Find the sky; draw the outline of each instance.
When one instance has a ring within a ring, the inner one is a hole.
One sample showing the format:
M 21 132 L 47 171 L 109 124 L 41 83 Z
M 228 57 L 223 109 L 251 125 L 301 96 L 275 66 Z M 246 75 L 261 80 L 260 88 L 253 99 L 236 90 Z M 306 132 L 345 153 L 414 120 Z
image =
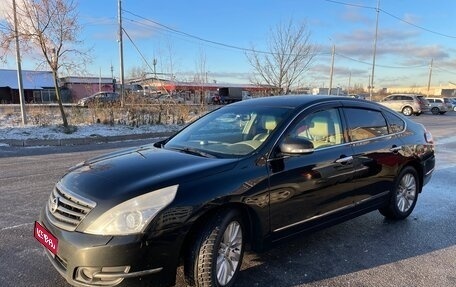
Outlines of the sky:
M 432 86 L 456 84 L 456 31 L 454 22 L 455 0 L 339 0 L 238 0 L 222 1 L 206 0 L 178 1 L 174 0 L 158 1 L 122 0 L 122 9 L 125 76 L 130 75 L 133 70 L 141 69 L 153 74 L 154 66 L 157 73 L 172 73 L 179 80 L 190 80 L 200 64 L 204 62 L 208 82 L 249 83 L 253 70 L 245 55 L 245 49 L 267 50 L 267 43 L 270 33 L 277 25 L 291 20 L 296 23 L 305 23 L 310 34 L 310 42 L 318 48 L 318 54 L 300 84 L 309 87 L 329 87 L 331 48 L 335 47 L 333 86 L 347 87 L 356 85 L 367 87 L 372 73 L 376 22 L 378 15 L 378 28 L 374 72 L 374 88 L 402 86 L 427 86 L 430 77 Z M 79 21 L 82 27 L 79 37 L 83 42 L 84 48 L 90 48 L 93 61 L 88 67 L 87 75 L 111 77 L 111 65 L 116 78 L 120 73 L 118 34 L 118 0 L 78 0 Z M 30 55 L 23 55 L 22 65 L 24 69 L 36 69 L 36 63 Z M 0 63 L 0 68 L 16 69 L 15 58 L 11 55 L 6 63 Z M 5 9 L 3 3 L 0 9 Z

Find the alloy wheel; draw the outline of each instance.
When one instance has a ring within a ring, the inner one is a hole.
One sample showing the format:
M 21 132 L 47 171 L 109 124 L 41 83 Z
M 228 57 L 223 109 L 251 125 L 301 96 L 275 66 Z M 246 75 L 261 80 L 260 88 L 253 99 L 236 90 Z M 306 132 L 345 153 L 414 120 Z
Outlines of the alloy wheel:
M 232 221 L 227 227 L 223 235 L 222 241 L 220 243 L 217 260 L 216 267 L 217 279 L 220 285 L 224 286 L 230 282 L 234 275 L 240 262 L 241 255 L 242 251 L 242 229 L 240 225 L 237 221 Z
M 397 206 L 400 211 L 404 213 L 408 211 L 411 207 L 415 199 L 417 191 L 417 186 L 415 177 L 409 173 L 402 177 L 397 190 L 396 199 Z
M 404 115 L 409 116 L 413 113 L 413 110 L 409 107 L 405 107 L 402 112 Z

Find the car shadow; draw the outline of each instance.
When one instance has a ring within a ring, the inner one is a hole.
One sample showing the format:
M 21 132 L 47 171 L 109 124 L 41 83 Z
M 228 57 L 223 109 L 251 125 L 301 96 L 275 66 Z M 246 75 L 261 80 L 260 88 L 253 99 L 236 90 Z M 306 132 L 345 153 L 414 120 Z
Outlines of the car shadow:
M 293 286 L 305 284 L 315 284 L 320 281 L 359 271 L 365 270 L 411 258 L 456 245 L 456 237 L 448 235 L 439 238 L 448 238 L 443 240 L 424 240 L 429 238 L 430 234 L 454 233 L 443 226 L 434 224 L 426 218 L 426 214 L 418 213 L 403 221 L 392 221 L 386 220 L 378 213 L 374 212 L 336 226 L 310 234 L 297 237 L 283 242 L 269 250 L 259 254 L 251 253 L 246 254 L 236 286 Z

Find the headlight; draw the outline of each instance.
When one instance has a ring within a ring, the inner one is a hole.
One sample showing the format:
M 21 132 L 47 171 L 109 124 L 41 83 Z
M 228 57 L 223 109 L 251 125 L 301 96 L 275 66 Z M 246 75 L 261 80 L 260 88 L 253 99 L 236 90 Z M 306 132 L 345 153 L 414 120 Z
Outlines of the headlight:
M 85 232 L 87 233 L 99 235 L 124 235 L 138 233 L 142 232 L 148 224 L 155 216 L 161 210 L 174 200 L 179 185 L 172 186 L 153 191 L 126 201 L 112 208 L 104 213 L 97 219 L 89 225 Z

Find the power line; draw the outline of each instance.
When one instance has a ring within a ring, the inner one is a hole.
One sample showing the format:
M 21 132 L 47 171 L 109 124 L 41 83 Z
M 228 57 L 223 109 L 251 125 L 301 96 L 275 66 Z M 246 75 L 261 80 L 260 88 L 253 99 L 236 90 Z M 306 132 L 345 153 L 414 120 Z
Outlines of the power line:
M 168 31 L 172 33 L 201 41 L 207 43 L 228 48 L 237 49 L 235 50 L 263 53 L 261 54 L 275 55 L 271 52 L 261 51 L 254 50 L 232 45 L 210 40 L 181 31 L 160 23 L 141 16 L 132 12 L 124 10 L 126 12 L 136 17 L 151 23 L 155 25 L 152 26 L 132 19 L 126 18 L 130 21 L 147 27 L 152 27 L 159 30 Z M 424 67 L 427 65 L 415 66 L 395 66 L 381 65 L 377 65 L 377 66 L 385 68 L 403 69 L 412 68 L 417 68 Z M 353 61 L 368 65 L 372 64 L 338 53 L 336 53 L 337 55 L 347 59 Z M 319 52 L 314 55 L 329 55 L 329 52 Z M 329 1 L 332 2 L 341 3 L 336 1 Z
M 377 67 L 387 68 L 396 69 L 405 69 L 418 68 L 427 67 L 427 64 L 412 66 L 393 66 L 376 64 Z M 338 53 L 335 54 L 343 58 L 360 63 L 371 66 L 373 64 L 363 61 Z
M 141 19 L 152 23 L 156 25 L 164 28 L 175 33 L 204 42 L 232 49 L 239 50 L 244 52 L 255 53 L 270 55 L 275 55 L 275 53 L 266 51 L 259 50 L 248 48 L 241 47 L 233 45 L 207 39 L 175 29 L 166 25 L 162 24 L 158 22 L 144 17 L 132 12 L 125 10 L 123 10 L 123 11 Z M 290 55 L 295 55 L 293 54 L 287 54 Z M 320 53 L 315 53 L 318 54 Z
M 152 68 L 149 64 L 147 60 L 133 40 L 124 28 L 122 28 L 123 31 L 128 38 L 139 54 L 143 60 L 149 68 L 152 72 L 153 70 Z
M 183 40 L 194 44 L 201 43 L 199 40 L 199 42 L 195 42 L 195 39 L 191 38 L 188 37 L 172 31 L 170 31 L 165 28 L 155 25 L 148 24 L 143 22 L 141 22 L 128 18 L 124 17 L 124 19 L 129 21 L 137 25 L 144 26 L 142 27 L 152 28 L 154 29 L 159 33 L 163 35 L 165 35 L 167 33 L 171 33 L 174 37 L 178 37 L 178 38 Z M 211 45 L 211 47 L 216 47 L 216 45 Z M 205 43 L 205 45 L 207 44 L 209 43 Z M 225 48 L 227 47 L 222 47 Z
M 449 38 L 456 39 L 456 36 L 449 35 L 445 34 L 435 31 L 429 29 L 421 26 L 419 26 L 403 19 L 396 16 L 382 9 L 378 9 L 382 12 L 394 18 L 407 24 L 415 27 L 433 34 Z
M 245 52 L 254 52 L 271 55 L 274 55 L 274 53 L 265 51 L 259 51 L 224 43 L 219 42 L 207 39 L 194 35 L 184 32 L 160 23 L 156 21 L 146 18 L 135 13 L 123 9 L 123 11 L 154 25 L 149 25 L 143 22 L 140 22 L 133 19 L 125 18 L 128 20 L 139 25 L 156 29 L 165 32 L 169 32 L 175 35 L 182 36 L 212 45 L 219 46 Z M 411 66 L 396 66 L 376 64 L 379 68 L 400 69 L 410 69 L 427 67 L 427 64 Z M 340 53 L 336 53 L 336 55 L 351 61 L 360 63 L 366 65 L 372 65 L 370 63 L 357 59 L 351 57 Z M 377 9 L 374 7 L 370 7 L 361 5 L 345 3 L 344 2 L 329 0 L 324 1 L 350 6 L 361 7 L 359 8 Z M 147 64 L 152 71 L 152 69 L 148 63 L 144 56 L 139 49 L 134 43 L 130 36 L 127 33 L 127 35 L 143 59 Z M 314 55 L 329 55 L 329 52 L 319 52 Z M 399 17 L 398 20 L 402 20 Z M 381 10 L 385 12 L 387 11 Z M 408 23 L 412 25 L 414 24 Z
M 440 71 L 452 74 L 455 74 L 456 76 L 456 72 L 451 71 L 440 67 L 434 65 L 434 69 L 436 69 Z
M 123 10 L 123 11 L 141 19 L 147 21 L 164 28 L 170 31 L 192 38 L 196 39 L 203 42 L 214 44 L 219 46 L 223 46 L 229 48 L 246 52 L 254 52 L 264 54 L 274 54 L 270 52 L 269 52 L 245 48 L 229 44 L 227 44 L 211 40 L 206 39 L 201 37 L 184 32 L 178 30 L 168 26 L 152 20 L 141 16 L 132 12 L 125 10 Z
M 356 7 L 360 8 L 371 9 L 376 10 L 376 8 L 371 6 L 367 6 L 358 4 L 349 3 L 338 1 L 328 0 L 324 0 L 327 2 L 338 4 L 346 6 Z
M 391 17 L 397 20 L 427 32 L 444 37 L 455 39 L 456 39 L 456 36 L 446 34 L 426 28 L 415 24 L 411 22 L 397 16 L 383 9 L 379 8 L 378 10 Z M 357 7 L 359 8 L 376 10 L 377 8 L 375 7 L 349 3 L 345 2 L 330 0 L 324 0 L 324 1 L 336 4 L 353 7 Z

